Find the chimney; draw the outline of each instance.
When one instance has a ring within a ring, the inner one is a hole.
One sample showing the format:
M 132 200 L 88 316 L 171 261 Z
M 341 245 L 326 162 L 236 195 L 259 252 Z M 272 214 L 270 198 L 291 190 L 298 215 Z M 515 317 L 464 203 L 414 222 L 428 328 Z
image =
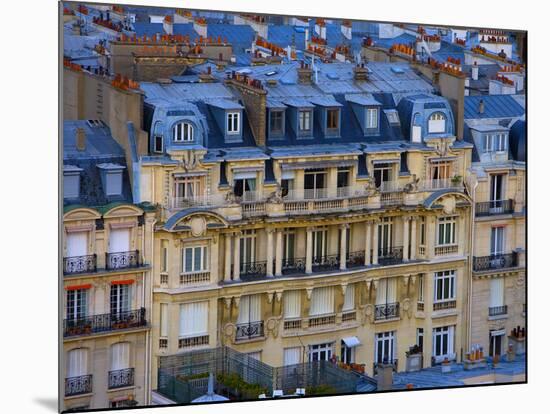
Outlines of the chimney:
M 301 66 L 297 69 L 298 79 L 298 83 L 303 84 L 311 84 L 312 82 L 312 74 L 313 72 L 310 66 L 302 61 L 301 62 Z
M 377 390 L 380 391 L 391 390 L 393 382 L 393 365 L 386 363 L 381 363 L 377 365 Z
M 215 77 L 212 75 L 211 66 L 208 66 L 206 72 L 203 72 L 199 74 L 199 82 L 202 83 L 211 83 L 215 82 Z
M 76 147 L 78 151 L 84 151 L 86 148 L 86 136 L 85 129 L 83 128 L 77 128 L 76 133 Z
M 163 29 L 166 35 L 173 35 L 173 21 L 172 16 L 168 15 L 167 14 L 163 20 Z
M 479 114 L 483 114 L 484 112 L 484 103 L 483 99 L 480 99 L 478 107 L 478 112 Z
M 343 35 L 346 39 L 351 40 L 352 38 L 352 26 L 351 21 L 346 20 L 342 23 L 341 27 L 341 31 Z
M 368 69 L 366 68 L 364 63 L 359 64 L 354 67 L 354 80 L 359 81 L 367 81 L 368 79 Z
M 479 71 L 479 67 L 477 66 L 477 62 L 474 62 L 474 66 L 473 64 L 472 69 L 471 76 L 473 80 L 478 80 Z

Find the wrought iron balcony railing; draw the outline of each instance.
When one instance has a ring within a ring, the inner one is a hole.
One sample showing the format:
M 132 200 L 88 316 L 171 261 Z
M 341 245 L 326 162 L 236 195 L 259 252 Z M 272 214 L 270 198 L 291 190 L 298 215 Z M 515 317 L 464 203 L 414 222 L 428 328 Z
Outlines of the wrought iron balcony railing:
M 399 317 L 399 301 L 394 303 L 390 303 L 378 305 L 375 305 L 375 321 L 397 318 Z
M 507 313 L 507 305 L 501 305 L 503 306 L 489 307 L 488 310 L 489 316 L 493 316 L 506 315 Z
M 109 371 L 108 376 L 108 388 L 113 389 L 126 387 L 134 385 L 134 368 L 123 369 L 119 370 Z
M 63 330 L 65 337 L 98 333 L 131 328 L 146 326 L 147 322 L 145 316 L 145 307 L 140 309 L 116 313 L 101 314 L 71 319 L 65 319 Z
M 140 266 L 141 264 L 139 256 L 139 250 L 132 251 L 107 253 L 106 254 L 106 268 L 110 270 L 114 269 L 135 268 Z
M 251 280 L 251 279 L 264 277 L 266 274 L 266 269 L 267 261 L 256 261 L 254 262 L 244 262 L 240 264 L 240 275 L 241 279 L 246 280 Z
M 346 263 L 346 267 L 351 268 L 360 267 L 365 265 L 365 252 L 363 249 L 362 251 L 350 252 L 347 258 Z
M 252 322 L 240 324 L 236 324 L 236 333 L 235 340 L 240 341 L 263 337 L 264 333 L 264 321 L 255 321 L 257 322 Z
M 393 246 L 391 247 L 384 247 L 378 249 L 378 263 L 381 265 L 389 265 L 398 264 L 403 261 L 403 246 Z
M 475 209 L 475 213 L 478 217 L 494 215 L 505 214 L 512 214 L 514 211 L 514 202 L 511 198 L 506 200 L 496 200 L 484 202 L 480 202 L 476 203 Z
M 63 271 L 65 275 L 97 272 L 97 257 L 96 253 L 91 255 L 85 255 L 81 256 L 67 257 L 63 259 Z
M 78 395 L 87 394 L 92 392 L 92 374 L 86 375 L 71 377 L 65 379 L 65 395 L 66 397 Z
M 306 258 L 302 257 L 298 258 L 284 258 L 282 262 L 282 273 L 286 275 L 291 274 L 298 274 L 305 273 Z
M 323 256 L 314 256 L 312 259 L 312 270 L 315 272 L 330 270 L 335 270 L 339 268 L 339 255 L 325 255 Z
M 516 267 L 518 265 L 517 254 L 516 252 L 506 254 L 496 254 L 488 256 L 474 257 L 473 260 L 473 267 L 474 271 L 483 271 L 500 269 Z

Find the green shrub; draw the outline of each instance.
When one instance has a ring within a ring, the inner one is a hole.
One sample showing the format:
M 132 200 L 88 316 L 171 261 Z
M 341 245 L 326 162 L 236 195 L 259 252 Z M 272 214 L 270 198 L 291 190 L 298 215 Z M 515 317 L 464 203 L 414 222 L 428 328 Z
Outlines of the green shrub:
M 306 395 L 319 395 L 336 394 L 338 390 L 334 387 L 330 385 L 325 384 L 321 384 L 317 386 L 313 386 L 306 389 Z

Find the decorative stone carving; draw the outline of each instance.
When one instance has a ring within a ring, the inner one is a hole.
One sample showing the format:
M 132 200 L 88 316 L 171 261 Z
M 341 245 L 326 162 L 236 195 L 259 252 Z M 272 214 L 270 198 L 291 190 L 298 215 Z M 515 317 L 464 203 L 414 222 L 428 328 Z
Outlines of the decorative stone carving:
M 373 322 L 374 314 L 374 306 L 371 304 L 366 304 L 364 309 L 363 316 L 362 324 L 368 323 L 369 319 L 372 323 Z
M 401 306 L 404 313 L 406 313 L 409 319 L 412 317 L 412 312 L 411 299 L 407 297 L 402 302 Z
M 267 296 L 267 300 L 270 305 L 272 303 L 274 298 L 275 292 L 266 292 Z
M 441 199 L 441 203 L 443 207 L 443 210 L 445 214 L 454 214 L 456 209 L 456 200 L 454 197 L 450 196 L 449 197 L 445 197 Z
M 232 323 L 227 323 L 223 328 L 222 330 L 223 334 L 226 338 L 226 342 L 227 340 L 233 344 L 235 339 L 236 326 Z
M 227 201 L 229 203 L 239 203 L 240 201 L 240 197 L 236 196 L 233 190 L 231 190 L 227 192 L 225 196 L 225 201 Z
M 366 195 L 370 197 L 373 196 L 378 193 L 379 190 L 378 189 L 376 186 L 374 179 L 371 177 L 370 176 L 367 180 L 367 184 L 366 182 L 364 189 L 365 188 Z
M 191 234 L 195 237 L 203 236 L 206 232 L 206 221 L 204 217 L 198 216 L 194 216 L 189 220 L 189 225 L 191 229 Z
M 274 192 L 270 193 L 268 197 L 267 196 L 267 201 L 270 203 L 281 204 L 283 201 L 282 189 L 278 183 L 276 189 Z
M 348 283 L 347 285 L 347 283 L 343 283 L 339 286 L 341 286 L 342 294 L 343 295 L 345 295 Z
M 271 317 L 269 318 L 268 318 L 265 325 L 266 327 L 267 332 L 272 334 L 272 335 L 275 339 L 278 335 L 279 321 L 280 317 Z
M 418 185 L 420 181 L 420 179 L 416 177 L 416 174 L 412 174 L 412 181 L 408 183 L 404 186 L 404 192 L 409 193 L 418 191 Z
M 310 299 L 311 301 L 311 296 L 313 289 L 314 288 L 306 288 L 306 293 L 308 302 Z
M 281 302 L 283 293 L 283 291 L 276 291 L 275 294 L 276 294 L 276 298 L 277 302 Z
M 231 303 L 231 299 L 233 298 L 229 297 L 224 297 L 223 300 L 224 300 L 224 304 L 226 308 L 226 309 L 230 309 Z

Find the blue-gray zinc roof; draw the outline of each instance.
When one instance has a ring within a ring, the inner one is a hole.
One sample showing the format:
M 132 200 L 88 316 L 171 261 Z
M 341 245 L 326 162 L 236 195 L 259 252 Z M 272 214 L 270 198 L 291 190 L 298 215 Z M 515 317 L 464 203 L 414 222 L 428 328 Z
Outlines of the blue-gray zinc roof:
M 482 96 L 466 96 L 464 99 L 464 119 L 506 118 L 521 117 L 525 112 L 524 108 L 514 99 L 512 95 L 486 95 Z M 484 109 L 483 113 L 479 113 L 479 103 L 482 99 L 484 104 Z

